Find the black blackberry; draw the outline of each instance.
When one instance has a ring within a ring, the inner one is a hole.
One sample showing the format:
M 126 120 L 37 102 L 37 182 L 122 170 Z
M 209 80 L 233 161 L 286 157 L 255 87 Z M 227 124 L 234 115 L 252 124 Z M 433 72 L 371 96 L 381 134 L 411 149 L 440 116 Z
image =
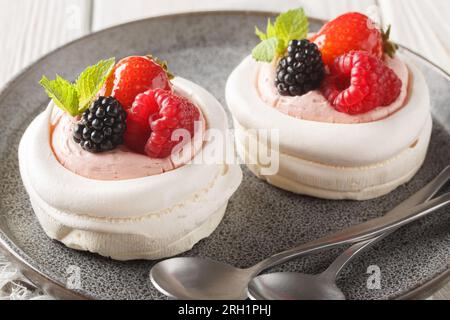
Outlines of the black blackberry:
M 287 55 L 282 58 L 277 66 L 275 84 L 279 93 L 282 95 L 299 96 L 304 94 L 319 87 L 324 77 L 325 70 L 321 54 L 316 44 L 304 39 L 302 40 L 294 40 L 290 41 L 287 50 Z
M 123 137 L 126 127 L 126 113 L 119 102 L 114 97 L 101 97 L 94 101 L 91 105 L 83 114 L 81 120 L 75 124 L 73 131 L 73 138 L 76 143 L 80 144 L 83 149 L 92 153 L 107 151 L 111 150 L 123 143 Z

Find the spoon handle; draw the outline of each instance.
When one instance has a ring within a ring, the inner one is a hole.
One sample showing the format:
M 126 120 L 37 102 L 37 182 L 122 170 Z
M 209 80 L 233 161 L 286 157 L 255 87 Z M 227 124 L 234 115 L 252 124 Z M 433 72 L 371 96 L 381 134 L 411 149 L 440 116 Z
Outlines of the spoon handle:
M 395 229 L 371 239 L 354 244 L 335 259 L 330 265 L 322 274 L 327 277 L 335 279 L 346 265 L 352 260 L 361 254 L 365 250 L 369 248 L 389 235 L 397 229 Z M 423 188 L 418 191 L 413 195 L 398 205 L 386 214 L 387 216 L 405 208 L 414 206 L 429 200 L 443 187 L 450 178 L 450 166 L 447 166 L 441 173 Z
M 391 213 L 382 217 L 374 219 L 358 225 L 353 226 L 328 236 L 323 237 L 276 254 L 260 262 L 252 268 L 254 273 L 258 273 L 264 270 L 295 258 L 321 250 L 335 247 L 339 245 L 358 242 L 368 240 L 389 231 L 394 230 L 408 223 L 418 219 L 437 209 L 441 208 L 450 202 L 450 192 L 439 197 L 413 207 L 415 200 L 409 199 L 397 209 L 397 208 Z M 432 195 L 439 189 L 435 186 L 442 186 L 448 179 L 450 169 L 448 166 L 442 173 L 420 191 L 422 195 Z M 415 194 L 411 197 L 418 200 L 420 197 Z
M 388 235 L 386 233 L 382 235 L 374 238 L 359 242 L 353 245 L 347 249 L 336 258 L 321 275 L 331 280 L 335 280 L 340 273 L 349 262 L 358 256 L 366 249 L 370 247 L 383 238 Z

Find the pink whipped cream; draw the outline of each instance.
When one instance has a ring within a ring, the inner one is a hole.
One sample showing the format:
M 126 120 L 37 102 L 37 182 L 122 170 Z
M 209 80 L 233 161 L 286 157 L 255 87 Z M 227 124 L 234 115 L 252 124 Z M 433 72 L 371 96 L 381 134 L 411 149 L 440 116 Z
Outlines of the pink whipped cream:
M 332 123 L 363 123 L 375 121 L 385 118 L 402 108 L 406 100 L 408 89 L 409 72 L 405 63 L 397 56 L 390 58 L 385 56 L 385 64 L 395 72 L 402 82 L 402 87 L 400 95 L 390 106 L 378 107 L 366 113 L 357 115 L 351 115 L 336 111 L 318 90 L 311 91 L 304 95 L 292 97 L 290 96 L 281 96 L 278 92 L 274 84 L 275 74 L 275 64 L 261 63 L 256 82 L 257 89 L 262 100 L 267 104 L 288 115 L 299 119 Z
M 151 158 L 145 155 L 139 154 L 129 150 L 126 146 L 122 145 L 111 151 L 100 153 L 91 153 L 82 149 L 81 146 L 73 141 L 72 137 L 74 118 L 55 107 L 51 119 L 51 143 L 54 154 L 60 163 L 67 169 L 81 176 L 92 179 L 99 180 L 121 180 L 145 177 L 160 174 L 177 168 L 191 160 L 194 155 L 198 153 L 202 146 L 198 141 L 200 134 L 200 140 L 205 130 L 205 119 L 201 115 L 201 128 L 194 135 L 194 139 L 190 146 L 191 150 L 189 158 L 184 158 L 182 162 L 175 163 L 170 156 L 163 159 Z

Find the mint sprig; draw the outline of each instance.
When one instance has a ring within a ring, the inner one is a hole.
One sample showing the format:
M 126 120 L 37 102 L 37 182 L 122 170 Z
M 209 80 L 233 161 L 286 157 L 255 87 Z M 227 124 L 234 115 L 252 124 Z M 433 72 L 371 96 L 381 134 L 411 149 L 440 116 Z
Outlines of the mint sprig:
M 94 97 L 101 88 L 114 67 L 115 61 L 114 57 L 109 59 L 99 61 L 96 65 L 88 67 L 80 74 L 75 83 L 75 86 L 79 96 L 79 111 L 82 112 L 86 110 L 89 106 L 93 97 Z
M 308 20 L 302 7 L 297 9 L 293 9 L 279 15 L 273 24 L 269 18 L 266 29 L 266 34 L 256 27 L 255 28 L 255 34 L 259 37 L 261 41 L 252 51 L 253 58 L 257 61 L 270 62 L 277 56 L 283 55 L 290 41 L 296 39 L 303 39 L 307 37 L 309 26 Z
M 258 37 L 263 41 L 276 36 L 275 28 L 270 19 L 269 17 L 268 20 L 266 28 L 266 33 L 265 33 L 260 30 L 259 30 L 257 26 L 255 26 L 255 32 Z
M 57 75 L 53 81 L 43 76 L 39 83 L 43 86 L 48 95 L 58 107 L 72 116 L 76 116 L 82 113 L 87 109 L 94 98 L 105 82 L 112 71 L 115 64 L 115 58 L 112 58 L 100 61 L 95 65 L 87 67 L 78 77 L 74 84 Z
M 42 78 L 39 83 L 43 86 L 49 96 L 59 108 L 73 116 L 76 116 L 78 113 L 79 100 L 77 91 L 74 85 L 61 77 L 57 75 L 55 80 L 50 80 L 44 76 Z
M 277 48 L 279 44 L 279 40 L 274 37 L 271 38 L 267 39 L 266 39 L 260 42 L 252 51 L 252 56 L 258 61 L 263 61 L 268 62 L 272 61 L 275 52 L 277 52 Z

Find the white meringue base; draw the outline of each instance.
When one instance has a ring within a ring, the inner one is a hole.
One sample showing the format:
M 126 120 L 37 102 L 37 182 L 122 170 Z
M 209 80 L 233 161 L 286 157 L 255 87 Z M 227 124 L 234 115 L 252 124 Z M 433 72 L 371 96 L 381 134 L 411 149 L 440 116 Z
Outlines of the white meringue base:
M 242 173 L 239 165 L 218 163 L 205 164 L 201 160 L 202 152 L 209 152 L 218 147 L 215 141 L 204 141 L 202 151 L 195 155 L 193 161 L 173 170 L 161 174 L 134 179 L 120 180 L 96 180 L 77 175 L 60 164 L 53 153 L 50 143 L 51 132 L 50 125 L 53 103 L 50 103 L 46 110 L 36 117 L 24 133 L 19 146 L 19 163 L 21 176 L 38 219 L 47 235 L 74 249 L 91 251 L 119 260 L 144 259 L 158 259 L 175 255 L 190 249 L 195 243 L 211 234 L 222 219 L 229 199 L 239 186 L 242 179 Z M 227 118 L 222 106 L 214 97 L 201 87 L 185 79 L 175 78 L 173 84 L 178 93 L 187 97 L 201 109 L 208 127 L 225 133 L 228 128 Z
M 432 127 L 432 120 L 430 115 L 425 126 L 421 131 L 415 142 L 397 155 L 385 161 L 366 166 L 344 167 L 328 165 L 299 158 L 280 152 L 279 156 L 279 169 L 276 175 L 265 175 L 261 173 L 262 167 L 257 161 L 258 155 L 249 153 L 249 145 L 254 145 L 256 141 L 250 142 L 254 137 L 245 133 L 246 129 L 234 118 L 234 125 L 236 130 L 235 139 L 240 158 L 249 160 L 247 167 L 258 177 L 279 188 L 296 193 L 327 199 L 339 200 L 343 199 L 364 200 L 375 198 L 386 194 L 410 180 L 420 168 L 424 161 L 428 148 Z M 244 149 L 246 154 L 241 154 Z
M 252 172 L 260 178 L 280 188 L 297 193 L 328 199 L 349 199 L 362 200 L 374 198 L 388 193 L 411 178 L 423 163 L 428 147 L 432 126 L 429 92 L 425 79 L 421 72 L 409 58 L 399 55 L 408 68 L 410 75 L 405 105 L 394 113 L 376 121 L 359 123 L 334 123 L 299 119 L 281 112 L 262 100 L 257 88 L 257 83 L 261 63 L 254 61 L 250 56 L 245 58 L 230 75 L 227 81 L 225 93 L 228 106 L 232 114 L 236 130 L 235 137 L 238 153 Z M 256 152 L 270 149 L 279 153 L 279 171 L 270 168 L 271 175 L 267 175 L 267 169 L 263 172 Z M 275 130 L 279 133 L 278 148 L 271 148 L 268 141 L 256 141 L 252 132 L 256 129 Z M 260 147 L 248 148 L 255 145 Z
M 171 239 L 162 238 L 157 241 L 153 237 L 149 236 L 134 234 L 106 233 L 80 229 L 71 227 L 53 218 L 57 212 L 47 213 L 55 209 L 48 207 L 41 207 L 35 199 L 31 198 L 32 207 L 45 233 L 51 238 L 59 241 L 68 247 L 73 249 L 92 252 L 121 261 L 137 259 L 160 259 L 166 257 L 173 256 L 192 249 L 193 245 L 202 239 L 208 237 L 216 228 L 222 219 L 226 209 L 228 201 L 221 207 L 210 215 L 201 225 L 187 233 L 180 232 Z

